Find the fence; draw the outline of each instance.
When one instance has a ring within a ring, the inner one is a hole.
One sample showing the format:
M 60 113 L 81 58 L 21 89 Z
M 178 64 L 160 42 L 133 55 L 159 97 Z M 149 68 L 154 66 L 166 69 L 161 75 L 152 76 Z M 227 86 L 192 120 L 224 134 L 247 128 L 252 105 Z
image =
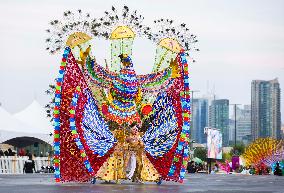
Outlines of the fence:
M 3 156 L 1 157 L 0 158 L 0 174 L 22 174 L 25 161 L 29 159 L 28 158 L 27 156 L 20 156 L 22 157 L 16 156 Z M 34 158 L 35 163 L 35 167 L 36 171 L 38 171 L 40 170 L 42 166 L 49 166 L 51 165 L 51 161 L 49 157 L 38 157 Z

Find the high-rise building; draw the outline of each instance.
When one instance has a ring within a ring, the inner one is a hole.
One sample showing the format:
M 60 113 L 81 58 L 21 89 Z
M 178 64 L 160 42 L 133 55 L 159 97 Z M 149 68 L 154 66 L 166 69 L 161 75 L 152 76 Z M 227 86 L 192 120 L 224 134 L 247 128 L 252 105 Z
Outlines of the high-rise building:
M 223 139 L 222 138 L 223 143 L 223 146 L 228 146 L 229 144 L 229 100 L 225 99 L 220 99 L 218 100 L 213 100 L 211 106 L 210 104 L 209 113 L 209 126 L 212 127 L 216 128 L 221 130 Z
M 251 106 L 249 105 L 244 105 L 244 108 L 239 108 L 237 105 L 236 110 L 236 130 L 237 136 L 236 138 L 237 142 L 242 142 L 246 144 L 247 144 L 251 141 L 248 140 L 251 138 Z M 235 115 L 233 112 L 233 116 L 230 120 L 229 138 L 230 144 L 234 144 L 235 136 Z
M 253 80 L 251 84 L 251 113 L 252 135 L 252 139 L 254 140 L 261 137 L 271 137 L 275 138 L 280 139 L 281 122 L 280 103 L 280 86 L 277 78 L 269 81 L 259 80 Z
M 235 128 L 235 122 L 234 118 L 230 118 L 229 121 L 229 143 L 230 145 L 234 144 L 234 140 Z
M 282 125 L 281 130 L 281 138 L 284 139 L 284 125 Z
M 208 100 L 206 99 L 193 99 L 192 114 L 192 139 L 195 140 L 196 143 L 206 143 L 206 136 L 204 133 L 204 127 L 208 127 Z

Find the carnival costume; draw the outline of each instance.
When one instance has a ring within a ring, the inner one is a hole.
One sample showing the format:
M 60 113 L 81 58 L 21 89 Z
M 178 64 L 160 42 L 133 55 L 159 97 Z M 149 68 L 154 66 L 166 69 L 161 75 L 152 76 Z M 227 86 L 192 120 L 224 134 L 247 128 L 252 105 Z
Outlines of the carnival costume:
M 188 65 L 186 57 L 190 58 L 189 51 L 194 50 L 195 36 L 191 34 L 185 24 L 174 26 L 172 20 L 163 19 L 155 21 L 156 32 L 142 24 L 143 18 L 137 11 L 131 12 L 125 5 L 120 16 L 114 6 L 110 11 L 106 11 L 104 17 L 97 19 L 88 14 L 83 14 L 81 10 L 75 13 L 66 10 L 63 20 L 55 20 L 51 22 L 52 28 L 46 31 L 51 35 L 46 41 L 48 45 L 47 50 L 54 54 L 65 47 L 55 88 L 54 109 L 54 161 L 56 181 L 88 181 L 94 178 L 99 178 L 107 181 L 111 180 L 130 179 L 134 181 L 152 181 L 169 180 L 183 182 L 189 154 L 188 146 L 190 131 L 190 98 Z M 134 69 L 135 65 L 132 60 L 132 45 L 136 36 L 149 39 L 157 44 L 156 56 L 151 74 L 137 75 Z M 96 60 L 93 48 L 98 48 L 90 42 L 94 37 L 105 38 L 111 42 L 111 56 L 109 62 L 105 59 L 105 65 L 100 65 Z

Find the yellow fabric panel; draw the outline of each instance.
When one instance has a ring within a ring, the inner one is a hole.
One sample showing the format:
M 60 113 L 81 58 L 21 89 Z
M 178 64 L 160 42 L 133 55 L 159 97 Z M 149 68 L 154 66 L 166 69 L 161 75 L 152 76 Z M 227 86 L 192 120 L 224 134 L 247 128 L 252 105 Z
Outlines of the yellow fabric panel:
M 109 158 L 103 165 L 99 170 L 97 174 L 97 177 L 103 180 L 113 180 L 124 179 L 126 178 L 124 166 L 123 152 L 116 148 L 114 152 Z
M 134 32 L 127 26 L 118 26 L 111 34 L 110 40 L 111 39 L 115 39 L 130 38 L 134 38 L 135 36 Z
M 156 169 L 155 169 L 153 165 L 150 161 L 145 154 L 142 155 L 143 161 L 143 167 L 141 173 L 141 179 L 144 181 L 158 181 L 158 180 L 160 176 Z
M 180 52 L 182 48 L 177 40 L 172 38 L 166 38 L 162 39 L 159 43 L 159 45 L 163 47 L 176 53 L 179 53 Z
M 90 36 L 82 32 L 76 32 L 72 34 L 68 37 L 66 44 L 68 46 L 71 48 L 73 48 L 80 44 L 84 43 L 90 40 L 91 39 L 93 39 Z

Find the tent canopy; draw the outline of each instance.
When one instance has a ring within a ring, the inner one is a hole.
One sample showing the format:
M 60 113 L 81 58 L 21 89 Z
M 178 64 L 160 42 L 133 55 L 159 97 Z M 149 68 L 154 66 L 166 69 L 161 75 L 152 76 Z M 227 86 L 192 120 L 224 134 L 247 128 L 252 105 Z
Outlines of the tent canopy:
M 46 143 L 46 142 L 40 139 L 32 137 L 24 136 L 22 137 L 18 137 L 10 139 L 6 141 L 5 140 L 5 144 L 8 144 L 18 148 L 27 147 L 25 146 L 34 145 L 36 143 Z
M 35 128 L 38 128 L 38 132 L 43 133 L 51 133 L 53 132 L 53 128 L 51 123 L 47 117 L 46 116 L 46 112 L 44 108 L 35 100 L 30 104 L 30 105 L 23 110 L 15 114 L 14 113 L 14 117 L 23 122 Z
M 18 139 L 21 137 L 30 137 L 38 139 L 50 144 L 52 144 L 52 136 L 49 134 L 53 131 L 51 127 L 50 130 L 40 129 L 43 127 L 35 127 L 28 124 L 19 120 L 14 116 L 13 116 L 3 108 L 0 105 L 0 143 L 4 143 L 10 140 L 15 138 Z M 37 119 L 38 116 L 39 118 L 39 114 L 34 115 L 30 114 L 29 114 L 29 119 Z

